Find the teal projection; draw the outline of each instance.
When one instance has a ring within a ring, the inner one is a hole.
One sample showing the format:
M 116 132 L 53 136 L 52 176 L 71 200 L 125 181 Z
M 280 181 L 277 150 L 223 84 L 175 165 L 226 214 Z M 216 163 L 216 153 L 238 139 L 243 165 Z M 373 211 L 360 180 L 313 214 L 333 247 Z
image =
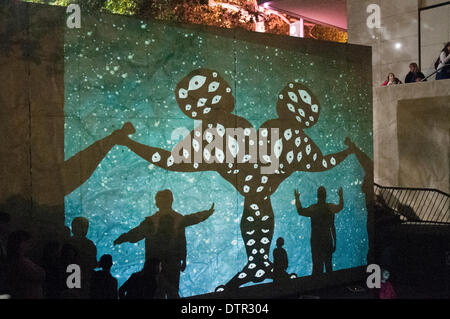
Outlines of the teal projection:
M 137 132 L 130 137 L 140 143 L 169 151 L 194 128 L 194 120 L 183 113 L 176 100 L 176 87 L 191 71 L 203 68 L 217 71 L 230 87 L 235 101 L 234 114 L 246 119 L 256 129 L 267 121 L 278 117 L 276 108 L 280 92 L 290 83 L 307 87 L 320 102 L 320 116 L 314 126 L 303 129 L 325 155 L 339 152 L 346 148 L 344 141 L 347 135 L 372 158 L 372 120 L 370 58 L 348 58 L 355 55 L 344 45 L 309 41 L 307 45 L 284 47 L 270 43 L 262 34 L 240 37 L 238 32 L 211 30 L 199 27 L 187 27 L 110 15 L 84 17 L 82 29 L 67 29 L 65 36 L 65 159 L 69 158 L 128 122 L 134 125 Z M 176 172 L 166 170 L 146 161 L 124 146 L 115 146 L 103 160 L 89 180 L 65 198 L 66 222 L 69 226 L 75 216 L 86 216 L 90 222 L 89 238 L 97 245 L 98 257 L 107 253 L 113 256 L 114 264 L 112 272 L 122 284 L 132 273 L 141 269 L 144 261 L 144 243 L 113 245 L 114 239 L 157 211 L 154 198 L 157 191 L 169 188 L 174 194 L 173 208 L 183 215 L 207 209 L 215 202 L 215 213 L 203 223 L 187 228 L 187 266 L 180 279 L 180 296 L 190 296 L 214 291 L 216 287 L 225 284 L 247 264 L 246 248 L 241 235 L 240 225 L 244 207 L 244 197 L 216 171 Z M 276 238 L 283 237 L 289 258 L 288 272 L 303 276 L 311 274 L 310 219 L 297 215 L 293 190 L 298 189 L 302 195 L 302 205 L 307 206 L 317 202 L 317 189 L 323 185 L 327 191 L 327 202 L 339 203 L 338 189 L 343 187 L 344 209 L 336 215 L 337 246 L 333 258 L 333 269 L 337 270 L 365 265 L 368 250 L 365 199 L 361 189 L 364 173 L 353 154 L 331 169 L 321 172 L 296 171 L 281 183 L 271 197 L 275 223 L 271 248 L 268 254 L 271 260 Z M 337 54 L 326 52 L 335 47 Z

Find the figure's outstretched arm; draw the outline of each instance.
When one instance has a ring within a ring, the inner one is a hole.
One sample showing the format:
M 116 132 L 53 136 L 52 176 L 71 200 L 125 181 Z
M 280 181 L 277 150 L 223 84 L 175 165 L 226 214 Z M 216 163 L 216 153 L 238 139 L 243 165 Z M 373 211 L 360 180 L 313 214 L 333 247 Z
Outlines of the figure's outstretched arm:
M 296 208 L 299 215 L 302 216 L 307 217 L 311 217 L 312 213 L 312 211 L 308 208 L 303 208 L 300 201 L 300 194 L 297 189 L 294 192 Z
M 64 183 L 64 194 L 67 195 L 84 183 L 93 173 L 103 159 L 111 149 L 116 144 L 115 140 L 121 135 L 126 136 L 135 132 L 134 127 L 129 123 L 125 123 L 121 129 L 115 131 L 110 135 L 94 143 L 87 148 L 79 152 L 63 163 L 62 168 L 62 172 Z
M 346 159 L 346 157 L 352 153 L 352 148 L 350 147 L 342 151 L 333 154 L 323 155 L 319 148 L 311 141 L 310 143 L 304 143 L 307 144 L 303 149 L 302 159 L 296 165 L 296 170 L 305 171 L 316 172 L 320 172 L 328 170 L 333 168 Z M 349 140 L 347 137 L 345 141 Z
M 207 210 L 184 216 L 184 224 L 185 226 L 189 226 L 197 224 L 204 221 L 205 220 L 211 216 L 214 212 L 214 208 L 215 204 L 213 203 L 209 210 Z
M 152 231 L 153 226 L 150 220 L 146 219 L 140 225 L 121 235 L 114 241 L 114 245 L 118 245 L 123 243 L 126 242 L 135 243 L 145 238 L 146 233 L 148 233 Z
M 135 153 L 147 161 L 157 166 L 171 171 L 186 172 L 204 171 L 213 169 L 211 165 L 200 160 L 199 163 L 195 163 L 190 149 L 188 150 L 182 148 L 177 145 L 175 149 L 179 148 L 181 153 L 178 156 L 178 163 L 172 152 L 162 149 L 153 147 L 139 143 L 125 136 L 117 143 L 126 146 Z M 191 139 L 191 133 L 181 142 L 181 146 L 187 139 Z M 182 161 L 189 161 L 187 163 Z
M 373 169 L 374 163 L 373 165 L 373 160 L 358 147 L 351 141 L 346 139 L 345 143 L 354 153 L 357 159 L 367 175 L 369 175 L 367 174 L 373 175 Z
M 338 192 L 339 196 L 339 203 L 338 205 L 332 204 L 328 204 L 333 214 L 335 214 L 339 212 L 343 209 L 344 204 L 343 197 L 343 191 L 341 187 Z

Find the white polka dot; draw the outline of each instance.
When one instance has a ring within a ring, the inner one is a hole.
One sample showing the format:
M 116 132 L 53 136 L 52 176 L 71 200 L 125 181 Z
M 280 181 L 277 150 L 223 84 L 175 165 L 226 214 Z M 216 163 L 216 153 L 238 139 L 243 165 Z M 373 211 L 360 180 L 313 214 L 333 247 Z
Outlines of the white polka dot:
M 179 98 L 183 99 L 187 97 L 187 90 L 183 88 L 181 88 L 178 93 Z
M 297 103 L 298 102 L 298 98 L 296 94 L 292 92 L 288 92 L 288 95 L 291 100 Z
M 189 91 L 194 90 L 196 90 L 200 88 L 205 83 L 206 79 L 206 77 L 201 75 L 196 75 L 189 81 L 189 85 L 188 89 Z
M 221 96 L 219 95 L 215 95 L 217 96 L 213 96 L 215 97 L 213 98 L 211 103 L 213 104 L 217 104 L 221 99 Z
M 286 130 L 284 132 L 284 136 L 286 140 L 290 140 L 291 136 L 292 138 L 292 133 L 291 129 Z
M 152 157 L 152 162 L 159 162 L 161 158 L 160 154 L 157 152 L 153 154 Z
M 207 100 L 206 98 L 200 98 L 197 103 L 197 107 L 203 107 L 205 104 Z
M 294 157 L 292 149 L 291 152 L 290 150 L 286 156 L 286 160 L 287 160 L 289 164 L 292 163 Z
M 211 82 L 208 87 L 208 92 L 215 92 L 218 88 L 220 84 L 218 83 L 220 82 L 213 81 L 215 82 Z
M 167 162 L 167 167 L 169 167 L 173 165 L 174 163 L 174 158 L 172 155 L 168 157 Z
M 254 239 L 250 239 L 247 243 L 247 246 L 251 246 L 255 244 L 255 240 Z
M 311 103 L 311 97 L 309 93 L 304 90 L 300 90 L 298 91 L 301 98 L 303 102 L 304 102 L 310 105 Z

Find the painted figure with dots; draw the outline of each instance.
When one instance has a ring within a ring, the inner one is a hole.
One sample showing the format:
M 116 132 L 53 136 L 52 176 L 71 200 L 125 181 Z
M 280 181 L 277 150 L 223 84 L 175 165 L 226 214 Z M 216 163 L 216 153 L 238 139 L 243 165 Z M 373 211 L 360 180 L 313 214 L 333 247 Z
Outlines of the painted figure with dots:
M 175 96 L 179 107 L 184 114 L 194 120 L 201 121 L 201 125 L 195 128 L 171 151 L 140 144 L 123 134 L 117 135 L 116 143 L 126 146 L 138 155 L 154 165 L 167 170 L 183 172 L 214 171 L 230 183 L 244 198 L 243 212 L 237 211 L 236 216 L 242 215 L 240 225 L 241 235 L 244 242 L 247 256 L 247 263 L 240 269 L 236 269 L 236 275 L 215 290 L 233 289 L 249 282 L 257 283 L 272 278 L 273 265 L 269 257 L 274 229 L 274 215 L 271 202 L 271 195 L 275 193 L 279 185 L 296 171 L 319 172 L 332 169 L 345 159 L 351 152 L 349 148 L 333 154 L 324 155 L 316 144 L 304 131 L 318 122 L 321 109 L 319 100 L 309 88 L 299 83 L 287 83 L 279 93 L 276 108 L 278 117 L 267 121 L 256 131 L 248 120 L 232 113 L 235 107 L 235 101 L 231 87 L 216 70 L 198 69 L 193 71 L 181 80 L 175 88 Z M 272 171 L 267 167 L 276 167 Z

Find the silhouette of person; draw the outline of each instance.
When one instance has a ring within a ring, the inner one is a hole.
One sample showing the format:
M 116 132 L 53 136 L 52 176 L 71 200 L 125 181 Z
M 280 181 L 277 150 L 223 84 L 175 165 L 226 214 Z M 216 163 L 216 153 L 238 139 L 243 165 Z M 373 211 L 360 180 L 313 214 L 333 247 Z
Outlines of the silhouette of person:
M 80 265 L 81 271 L 81 292 L 80 290 L 81 296 L 88 298 L 89 293 L 90 280 L 94 270 L 97 266 L 97 249 L 95 245 L 91 240 L 86 237 L 89 227 L 89 222 L 87 218 L 81 217 L 76 217 L 71 223 L 73 236 L 66 242 L 74 247 L 77 253 L 76 264 Z
M 161 280 L 163 298 L 179 298 L 179 281 L 180 271 L 184 271 L 186 267 L 186 243 L 185 228 L 189 226 L 197 224 L 209 218 L 214 213 L 214 204 L 207 210 L 188 215 L 182 215 L 172 209 L 173 197 L 171 190 L 164 190 L 158 192 L 155 197 L 156 205 L 160 210 L 153 215 L 146 218 L 140 225 L 126 233 L 119 236 L 114 242 L 115 245 L 127 242 L 135 243 L 145 238 L 145 260 L 156 259 L 160 260 L 162 265 Z
M 9 234 L 10 219 L 10 215 L 4 212 L 0 212 L 0 295 L 8 293 L 7 274 L 7 241 Z
M 7 251 L 8 259 L 8 279 L 11 297 L 15 299 L 44 299 L 43 286 L 45 279 L 45 270 L 25 256 L 31 247 L 31 235 L 27 232 L 20 230 L 11 233 L 8 239 Z
M 132 274 L 128 280 L 119 288 L 119 299 L 155 299 L 158 294 L 158 289 L 159 277 L 161 270 L 161 262 L 157 259 L 148 259 L 145 263 L 143 269 L 140 271 Z
M 332 255 L 336 248 L 336 232 L 334 222 L 334 215 L 343 209 L 343 192 L 341 187 L 338 192 L 340 200 L 338 205 L 326 203 L 326 190 L 322 185 L 317 190 L 318 202 L 307 208 L 303 208 L 300 201 L 300 194 L 296 189 L 294 193 L 297 211 L 300 216 L 309 217 L 311 218 L 311 249 L 313 268 L 312 275 L 317 275 L 323 273 L 323 269 L 325 265 L 326 273 L 332 273 Z
M 288 258 L 286 250 L 283 247 L 284 243 L 284 239 L 281 237 L 279 237 L 276 242 L 277 248 L 274 249 L 273 254 L 273 278 L 274 282 L 277 282 L 289 279 L 289 275 L 286 271 L 288 267 Z
M 118 284 L 117 279 L 112 276 L 110 272 L 111 268 L 113 264 L 111 255 L 107 254 L 100 257 L 99 266 L 103 269 L 98 271 L 97 271 L 92 275 L 90 289 L 90 298 L 95 299 L 118 299 L 118 290 L 117 292 Z
M 366 207 L 367 211 L 367 219 L 366 226 L 368 237 L 368 245 L 369 247 L 367 257 L 367 262 L 371 264 L 375 257 L 375 238 L 374 234 L 375 218 L 375 197 L 373 184 L 374 182 L 374 165 L 373 160 L 360 149 L 350 140 L 346 140 L 345 143 L 351 150 L 355 155 L 357 159 L 364 171 L 364 177 L 361 189 L 365 196 Z
M 63 289 L 60 295 L 60 299 L 79 299 L 83 297 L 80 289 L 74 288 L 73 289 L 67 287 L 66 279 L 68 275 L 66 271 L 69 264 L 78 264 L 78 254 L 77 249 L 70 244 L 66 243 L 61 247 L 60 262 L 59 261 L 60 267 L 59 271 L 61 280 L 62 289 Z
M 61 277 L 65 275 L 63 275 L 60 270 L 60 244 L 55 241 L 49 241 L 44 247 L 42 260 L 41 264 L 45 271 L 46 277 L 44 287 L 44 291 L 46 299 L 58 299 L 60 295 L 64 288 L 62 285 L 65 277 Z

